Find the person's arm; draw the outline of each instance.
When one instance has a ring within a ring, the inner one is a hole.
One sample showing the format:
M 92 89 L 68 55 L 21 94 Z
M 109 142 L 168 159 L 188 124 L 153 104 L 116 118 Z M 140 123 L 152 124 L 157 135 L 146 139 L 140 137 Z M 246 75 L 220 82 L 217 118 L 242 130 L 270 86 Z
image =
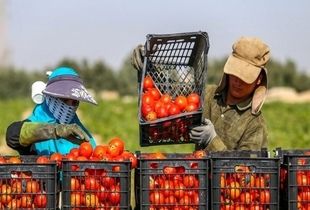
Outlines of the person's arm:
M 20 144 L 20 141 L 19 143 L 21 129 L 25 121 L 16 121 L 18 122 L 14 122 L 8 126 L 6 133 L 6 142 L 9 147 L 17 151 L 21 155 L 33 155 L 36 153 L 33 151 L 31 151 L 31 145 L 25 147 Z

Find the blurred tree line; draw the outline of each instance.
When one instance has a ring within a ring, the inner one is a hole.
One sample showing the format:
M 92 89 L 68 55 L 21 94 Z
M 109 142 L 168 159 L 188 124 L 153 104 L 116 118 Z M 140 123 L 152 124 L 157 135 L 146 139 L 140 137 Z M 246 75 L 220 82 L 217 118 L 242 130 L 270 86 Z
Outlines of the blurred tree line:
M 87 87 L 92 89 L 96 92 L 104 90 L 117 91 L 121 96 L 128 95 L 137 95 L 137 72 L 131 65 L 129 56 L 124 62 L 122 66 L 119 70 L 114 70 L 105 64 L 104 61 L 98 61 L 90 64 L 87 60 L 78 61 L 66 58 L 53 67 L 39 71 L 26 71 L 22 69 L 17 69 L 13 67 L 3 68 L 0 69 L 0 98 L 3 99 L 14 97 L 27 97 L 30 95 L 31 85 L 35 80 L 47 81 L 46 71 L 51 70 L 58 66 L 69 66 L 75 68 L 83 79 Z M 298 69 L 296 65 L 292 60 L 287 60 L 284 64 L 274 60 L 268 63 L 269 87 L 281 86 L 292 87 L 298 91 L 302 91 L 310 89 L 310 76 Z M 223 68 L 227 58 L 209 60 L 208 66 L 208 84 L 217 84 L 222 76 Z

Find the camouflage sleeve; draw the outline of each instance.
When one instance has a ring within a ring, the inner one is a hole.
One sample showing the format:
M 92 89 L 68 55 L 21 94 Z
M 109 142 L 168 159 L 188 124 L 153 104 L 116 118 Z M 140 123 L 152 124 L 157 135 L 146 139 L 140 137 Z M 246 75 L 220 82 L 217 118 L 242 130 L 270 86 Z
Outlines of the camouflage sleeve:
M 208 85 L 206 88 L 205 92 L 204 103 L 203 120 L 204 118 L 211 119 L 211 100 L 213 99 L 216 87 L 215 85 Z
M 260 150 L 263 148 L 267 148 L 267 131 L 265 122 L 263 118 L 261 117 L 257 117 L 259 118 L 255 118 L 252 120 L 253 121 L 248 123 L 248 128 L 246 129 L 242 139 L 240 139 L 238 146 L 236 149 L 239 150 Z

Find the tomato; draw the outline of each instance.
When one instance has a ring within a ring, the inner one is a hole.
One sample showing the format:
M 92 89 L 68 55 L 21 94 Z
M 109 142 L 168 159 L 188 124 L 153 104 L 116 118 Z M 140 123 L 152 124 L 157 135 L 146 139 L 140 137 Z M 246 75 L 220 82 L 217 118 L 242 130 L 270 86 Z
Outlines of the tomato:
M 99 189 L 97 193 L 98 198 L 100 202 L 106 202 L 107 198 L 108 199 L 109 194 L 108 190 L 109 191 L 107 188 L 101 185 L 100 185 Z
M 85 198 L 85 203 L 86 207 L 98 207 L 99 203 L 99 199 L 97 195 L 93 193 L 86 193 Z
M 29 208 L 31 207 L 33 202 L 31 196 L 29 195 L 22 195 L 21 198 L 21 208 Z
M 177 171 L 175 167 L 167 166 L 166 165 L 163 169 L 163 173 L 166 174 L 171 174 L 169 175 L 174 174 L 177 172 Z
M 156 101 L 154 104 L 154 111 L 157 112 L 158 111 L 160 107 L 164 107 L 165 104 L 161 101 Z
M 181 112 L 180 108 L 176 105 L 175 104 L 171 104 L 169 110 L 168 108 L 169 115 L 176 115 L 180 113 L 181 113 Z
M 71 193 L 71 206 L 80 206 L 81 204 L 81 197 L 80 193 L 72 192 Z
M 177 203 L 177 199 L 172 195 L 169 195 L 165 197 L 164 203 L 168 205 L 176 204 Z
M 156 153 L 151 153 L 149 156 L 150 159 L 164 159 L 167 157 L 165 155 L 160 152 L 154 152 Z
M 307 186 L 308 184 L 308 179 L 306 175 L 301 173 L 297 173 L 297 185 L 300 186 Z
M 202 150 L 197 150 L 193 152 L 194 157 L 198 159 L 200 159 L 206 157 L 207 155 L 206 151 Z
M 22 193 L 22 181 L 20 180 L 15 180 L 13 184 L 12 185 L 11 189 L 13 194 L 16 194 L 14 195 Z
M 0 164 L 2 164 L 7 162 L 5 158 L 1 156 L 0 157 Z
M 10 157 L 7 161 L 7 163 L 18 164 L 23 162 L 21 160 L 20 157 Z
M 228 185 L 226 189 L 226 192 L 230 198 L 234 200 L 234 199 L 239 198 L 241 192 L 240 185 L 238 182 L 234 181 L 233 181 L 229 184 Z
M 10 186 L 11 185 L 5 184 L 4 183 L 1 187 L 1 203 L 5 205 L 6 204 L 8 204 L 12 199 L 12 195 L 11 197 L 12 190 Z
M 77 158 L 79 155 L 79 148 L 72 148 L 69 153 L 70 154 L 74 157 Z
M 198 107 L 200 103 L 200 96 L 196 93 L 192 93 L 188 95 L 187 98 L 188 103 L 193 103 L 197 105 Z
M 183 182 L 184 186 L 188 188 L 192 188 L 193 187 L 195 183 L 195 178 L 196 180 L 195 176 L 191 175 L 187 175 L 183 177 Z
M 266 185 L 264 177 L 260 176 L 258 177 L 256 177 L 255 182 L 255 187 L 260 188 L 264 188 L 268 185 Z
M 171 103 L 172 102 L 172 98 L 169 94 L 165 94 L 161 96 L 160 101 L 164 103 L 165 104 Z
M 153 191 L 155 192 L 151 192 L 149 196 L 150 202 L 152 204 L 158 205 L 160 204 L 164 204 L 164 199 L 165 197 L 163 193 L 158 191 Z
M 270 192 L 267 190 L 262 190 L 264 191 L 260 191 L 260 203 L 264 203 L 265 204 L 270 203 Z
M 156 112 L 152 111 L 151 111 L 146 115 L 145 119 L 148 121 L 153 121 L 157 119 L 157 115 Z
M 117 185 L 118 186 L 112 185 L 110 188 L 111 193 L 109 195 L 109 199 L 111 203 L 111 204 L 116 205 L 120 204 L 120 200 L 121 196 L 120 191 L 120 187 Z
M 174 193 L 175 197 L 180 199 L 181 198 L 185 195 L 185 192 L 186 188 L 182 182 L 178 182 L 180 183 L 174 183 L 175 191 Z
M 159 118 L 163 118 L 168 116 L 168 110 L 163 106 L 162 106 L 158 108 L 156 112 L 157 117 Z
M 145 118 L 149 112 L 154 111 L 153 107 L 149 104 L 142 104 L 141 109 L 142 116 Z
M 185 111 L 190 112 L 192 112 L 198 110 L 198 108 L 199 108 L 197 104 L 192 103 L 188 103 L 186 107 L 185 106 Z
M 181 111 L 185 110 L 185 109 L 187 105 L 188 104 L 187 99 L 185 96 L 179 95 L 181 96 L 176 97 L 175 102 L 175 104 L 179 107 Z
M 115 157 L 123 153 L 125 145 L 124 141 L 118 137 L 115 137 L 111 139 L 108 144 L 108 153 L 113 157 Z
M 18 199 L 15 198 L 11 200 L 7 205 L 8 209 L 12 210 L 16 210 L 20 208 L 21 204 L 21 201 L 22 200 Z
M 85 177 L 85 189 L 88 190 L 98 190 L 100 186 L 100 184 L 99 180 L 94 177 Z
M 30 180 L 26 182 L 26 192 L 29 193 L 36 193 L 40 191 L 40 186 L 38 182 L 34 180 Z
M 240 195 L 240 200 L 242 204 L 250 204 L 252 202 L 251 198 L 251 194 L 248 192 L 242 192 Z
M 39 208 L 45 208 L 47 205 L 47 199 L 46 195 L 42 194 L 37 194 L 34 199 L 34 205 Z
M 148 75 L 144 77 L 143 84 L 143 90 L 148 90 L 155 87 L 155 85 L 153 79 L 152 80 L 151 76 Z
M 138 164 L 137 157 L 136 158 L 135 154 L 132 153 L 127 151 L 124 151 L 122 155 L 123 156 L 125 160 L 129 160 L 131 163 L 131 167 L 132 169 L 137 167 L 137 162 Z
M 157 88 L 152 88 L 147 91 L 147 92 L 153 96 L 154 100 L 159 100 L 161 98 L 161 94 Z
M 71 191 L 76 191 L 80 189 L 80 184 L 79 179 L 75 178 L 72 177 L 71 180 Z
M 46 164 L 49 163 L 49 158 L 45 156 L 39 156 L 36 161 L 36 163 L 42 164 Z
M 108 188 L 115 184 L 116 182 L 115 178 L 108 176 L 104 176 L 102 177 L 101 178 L 101 183 L 103 186 Z
M 80 145 L 79 150 L 79 155 L 88 158 L 92 155 L 93 150 L 92 145 L 88 142 L 84 142 Z
M 152 95 L 148 93 L 144 93 L 142 96 L 142 105 L 150 105 L 153 109 L 155 102 L 155 101 Z
M 99 158 L 100 160 L 104 158 L 102 157 L 107 154 L 108 148 L 108 146 L 106 145 L 97 145 L 94 150 L 93 152 L 93 156 Z
M 184 205 L 190 205 L 191 204 L 190 200 L 191 201 L 189 196 L 188 195 L 184 195 L 184 196 L 180 198 L 179 203 L 179 204 Z
M 60 167 L 62 162 L 62 154 L 58 153 L 53 153 L 50 157 L 50 161 L 54 161 L 58 164 L 56 165 Z

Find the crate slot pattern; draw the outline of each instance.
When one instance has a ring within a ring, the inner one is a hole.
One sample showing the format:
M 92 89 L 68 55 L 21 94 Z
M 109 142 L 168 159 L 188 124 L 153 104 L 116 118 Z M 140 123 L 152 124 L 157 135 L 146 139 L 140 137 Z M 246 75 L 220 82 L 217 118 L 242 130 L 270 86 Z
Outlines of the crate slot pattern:
M 57 173 L 57 168 L 56 163 L 40 164 L 33 162 L 24 162 L 16 164 L 10 163 L 0 164 L 0 182 L 1 188 L 0 192 L 1 204 L 1 208 L 14 209 L 56 209 L 57 201 L 56 197 Z
M 110 162 L 94 161 L 90 162 L 86 161 L 63 161 L 63 191 L 62 195 L 63 209 L 75 209 L 73 208 L 82 209 L 94 208 L 101 209 L 130 209 L 130 161 L 118 162 Z
M 209 47 L 208 36 L 206 32 L 195 32 L 193 33 L 187 33 L 160 35 L 147 35 L 146 49 L 146 53 L 139 92 L 139 112 L 140 134 L 140 145 L 145 146 L 167 144 L 173 144 L 192 143 L 189 138 L 188 134 L 190 126 L 200 125 L 202 116 L 202 106 L 196 111 L 186 113 L 186 112 L 173 116 L 158 119 L 151 122 L 145 121 L 141 114 L 141 99 L 143 91 L 143 82 L 146 75 L 151 76 L 158 90 L 163 94 L 169 94 L 173 99 L 180 95 L 187 96 L 191 93 L 196 92 L 200 97 L 201 106 L 204 101 L 204 90 L 206 82 L 207 64 L 207 55 Z M 166 128 L 171 126 L 171 130 Z M 179 135 L 172 135 L 177 133 Z
M 216 210 L 221 209 L 267 209 L 272 210 L 279 209 L 279 178 L 280 160 L 277 158 L 272 158 L 256 157 L 252 158 L 248 157 L 211 157 L 211 174 L 212 178 L 211 185 L 211 197 L 212 209 Z
M 142 154 L 141 158 L 139 158 L 139 166 L 135 173 L 135 187 L 136 203 L 137 209 L 165 209 L 169 210 L 181 208 L 179 209 L 208 210 L 208 158 L 200 159 L 192 158 L 184 154 L 173 155 L 171 154 L 166 154 L 167 158 L 165 159 L 148 159 L 147 154 Z

